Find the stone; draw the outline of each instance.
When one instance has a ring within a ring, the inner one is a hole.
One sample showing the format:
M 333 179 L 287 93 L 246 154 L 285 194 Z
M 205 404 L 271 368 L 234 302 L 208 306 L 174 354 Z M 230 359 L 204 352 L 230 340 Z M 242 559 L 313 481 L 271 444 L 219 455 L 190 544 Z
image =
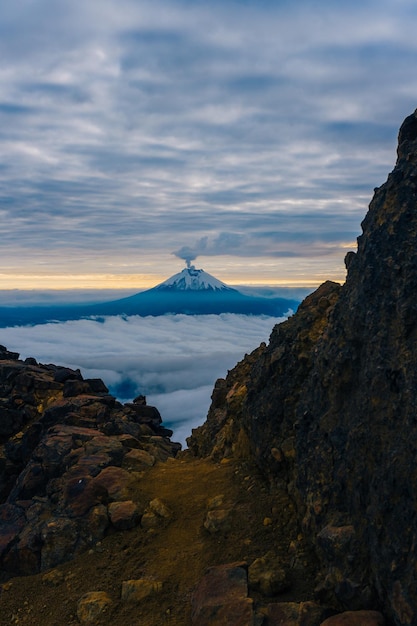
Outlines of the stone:
M 202 607 L 197 616 L 192 619 L 192 626 L 255 626 L 253 607 L 253 601 L 250 597 L 237 601 L 228 603 L 218 606 L 211 605 Z
M 130 501 L 114 502 L 108 505 L 108 511 L 109 517 L 113 526 L 118 530 L 127 530 L 135 527 L 139 522 L 140 517 L 137 506 L 133 501 L 129 500 Z
M 172 518 L 173 514 L 170 508 L 159 498 L 154 498 L 149 504 L 141 518 L 141 526 L 145 529 L 150 530 L 159 527 L 170 520 Z
M 132 404 L 145 405 L 147 404 L 146 396 L 141 394 L 140 395 L 134 398 L 132 402 L 134 403 Z
M 289 602 L 271 603 L 267 605 L 266 613 L 268 626 L 320 626 L 326 618 L 334 613 L 333 610 L 310 601 L 298 603 L 294 602 Z
M 42 582 L 49 586 L 56 587 L 60 585 L 64 582 L 64 575 L 61 571 L 56 569 L 53 569 L 43 574 L 42 578 Z
M 141 518 L 140 523 L 142 528 L 146 530 L 154 529 L 160 526 L 162 518 L 151 511 L 145 511 Z
M 19 358 L 19 353 L 8 351 L 6 347 L 2 345 L 0 347 L 0 359 L 3 360 L 18 360 Z
M 204 626 L 208 625 L 219 626 L 230 624 L 242 626 L 253 626 L 253 602 L 248 597 L 247 576 L 246 563 L 240 562 L 210 567 L 197 585 L 192 597 L 192 624 L 198 626 Z
M 98 542 L 104 537 L 109 526 L 109 520 L 106 506 L 102 504 L 99 504 L 91 508 L 86 519 L 86 526 L 88 537 L 88 542 L 91 544 Z
M 139 423 L 148 424 L 154 427 L 158 427 L 161 423 L 162 419 L 160 414 L 156 407 L 151 406 L 141 403 L 127 403 L 125 406 L 129 408 L 132 412 Z
M 110 500 L 125 500 L 129 499 L 131 485 L 133 480 L 130 473 L 119 467 L 111 466 L 102 470 L 93 480 L 93 485 L 103 487 L 106 491 Z
M 138 449 L 131 449 L 124 457 L 123 465 L 127 470 L 140 471 L 147 469 L 155 464 L 155 457 L 144 450 Z
M 347 611 L 328 618 L 322 622 L 321 626 L 385 626 L 385 620 L 382 614 L 376 611 L 368 610 L 362 610 L 360 611 Z
M 76 476 L 67 480 L 64 478 L 62 482 L 64 505 L 70 517 L 81 517 L 86 515 L 91 508 L 100 503 L 108 499 L 108 493 L 105 487 L 101 484 L 96 484 L 90 476 L 85 474 L 85 468 L 80 469 L 80 473 Z
M 255 560 L 248 568 L 248 578 L 250 588 L 258 591 L 266 596 L 274 596 L 288 589 L 290 585 L 289 579 L 287 571 L 283 566 L 281 561 L 271 553 Z
M 159 498 L 154 498 L 149 504 L 149 508 L 152 513 L 154 513 L 160 517 L 167 519 L 171 518 L 173 514 L 169 507 Z
M 93 623 L 105 613 L 106 613 L 112 604 L 112 601 L 108 594 L 102 591 L 97 591 L 95 592 L 89 592 L 82 596 L 78 602 L 77 607 L 77 617 L 81 624 L 86 624 Z
M 230 509 L 214 509 L 208 511 L 205 518 L 203 525 L 206 530 L 211 534 L 225 532 L 230 529 L 231 525 L 230 514 Z
M 65 381 L 63 392 L 63 397 L 72 397 L 77 396 L 83 394 L 88 394 L 90 391 L 90 387 L 87 381 L 75 380 L 69 379 Z
M 69 368 L 60 366 L 53 366 L 53 377 L 56 382 L 64 383 L 65 381 L 70 379 L 75 380 L 83 380 L 80 370 L 73 370 Z
M 218 495 L 208 500 L 207 505 L 207 510 L 211 510 L 223 507 L 224 497 L 223 493 Z
M 102 379 L 96 378 L 88 378 L 90 379 L 85 379 L 85 383 L 86 381 L 89 385 L 90 393 L 99 394 L 103 394 L 107 395 L 109 394 L 109 390 L 107 386 L 105 384 Z
M 122 581 L 121 600 L 128 603 L 139 602 L 150 595 L 160 592 L 162 589 L 162 583 L 148 578 L 142 578 L 142 579 Z

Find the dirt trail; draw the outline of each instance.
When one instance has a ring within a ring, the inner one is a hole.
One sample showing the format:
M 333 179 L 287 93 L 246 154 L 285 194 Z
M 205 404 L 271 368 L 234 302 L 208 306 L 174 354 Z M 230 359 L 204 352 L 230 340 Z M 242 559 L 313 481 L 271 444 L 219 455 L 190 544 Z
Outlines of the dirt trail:
M 115 532 L 87 553 L 53 570 L 48 583 L 43 574 L 10 580 L 4 587 L 0 597 L 0 626 L 24 625 L 31 626 L 71 626 L 79 623 L 76 616 L 77 602 L 87 591 L 106 591 L 114 602 L 107 612 L 95 623 L 104 626 L 158 626 L 164 624 L 183 626 L 190 624 L 190 601 L 193 589 L 208 566 L 244 560 L 249 563 L 271 550 L 285 561 L 294 560 L 294 545 L 298 548 L 298 560 L 293 569 L 292 589 L 279 600 L 305 600 L 311 598 L 314 576 L 314 563 L 302 549 L 302 543 L 295 521 L 293 506 L 286 493 L 270 489 L 252 468 L 232 462 L 216 464 L 206 460 L 189 459 L 185 457 L 158 464 L 138 477 L 132 498 L 143 503 L 158 498 L 172 511 L 172 517 L 149 529 L 138 527 L 129 531 Z M 151 578 L 162 583 L 162 590 L 138 603 L 120 602 L 122 581 L 143 578 Z M 227 511 L 225 526 L 217 532 L 211 533 L 203 527 L 209 500 L 222 496 L 221 508 Z

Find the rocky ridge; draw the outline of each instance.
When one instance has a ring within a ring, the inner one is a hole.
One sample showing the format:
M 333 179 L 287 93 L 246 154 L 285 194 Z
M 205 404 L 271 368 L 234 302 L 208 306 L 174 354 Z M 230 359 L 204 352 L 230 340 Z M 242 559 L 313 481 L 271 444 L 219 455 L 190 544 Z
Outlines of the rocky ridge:
M 84 379 L 78 370 L 38 362 L 33 358 L 23 360 L 0 345 L 0 625 L 55 626 L 59 624 L 97 624 L 119 626 L 137 621 L 150 626 L 167 623 L 179 626 L 212 624 L 277 625 L 279 615 L 301 616 L 314 626 L 336 611 L 330 606 L 315 603 L 312 593 L 316 572 L 316 561 L 299 532 L 293 503 L 286 490 L 270 490 L 248 457 L 217 463 L 207 459 L 195 459 L 170 440 L 171 432 L 162 426 L 160 413 L 140 396 L 124 406 L 111 396 L 101 379 Z
M 415 295 L 417 287 L 417 111 L 405 120 L 399 132 L 397 163 L 386 183 L 377 189 L 362 225 L 363 233 L 358 239 L 358 250 L 346 256 L 347 278 L 343 287 L 327 282 L 303 302 L 295 316 L 273 329 L 269 345 L 246 357 L 225 380 L 217 382 L 207 422 L 187 441 L 194 454 L 209 454 L 218 459 L 234 456 L 238 439 L 246 442 L 247 451 L 270 481 L 286 487 L 296 502 L 302 528 L 321 560 L 321 574 L 315 591 L 316 597 L 347 609 L 380 608 L 395 625 L 417 624 L 417 546 L 416 523 L 417 477 L 415 467 L 417 431 L 416 410 L 417 372 L 417 308 Z
M 80 372 L 63 367 L 38 364 L 35 359 L 19 360 L 17 355 L 0 346 L 0 561 L 2 576 L 33 574 L 55 566 L 94 545 L 106 535 L 110 528 L 123 529 L 133 526 L 141 512 L 139 503 L 134 503 L 128 498 L 135 475 L 154 463 L 174 456 L 182 446 L 170 442 L 171 431 L 161 427 L 161 417 L 156 408 L 147 406 L 141 397 L 131 404 L 122 405 L 111 396 L 103 382 L 98 379 L 84 380 Z

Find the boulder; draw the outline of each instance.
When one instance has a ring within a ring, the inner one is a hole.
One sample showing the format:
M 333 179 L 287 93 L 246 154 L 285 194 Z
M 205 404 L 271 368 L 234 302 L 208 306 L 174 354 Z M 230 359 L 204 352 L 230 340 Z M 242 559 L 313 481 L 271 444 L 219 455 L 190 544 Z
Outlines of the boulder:
M 151 595 L 158 593 L 162 590 L 162 583 L 148 578 L 142 578 L 140 579 L 123 581 L 122 583 L 121 598 L 122 602 L 133 603 L 141 602 L 142 600 Z
M 171 518 L 173 514 L 170 508 L 159 498 L 155 498 L 149 502 L 149 510 L 154 513 L 160 517 L 167 519 Z
M 253 626 L 253 601 L 248 597 L 247 574 L 246 563 L 234 563 L 209 568 L 198 584 L 192 596 L 192 624 L 198 626 L 222 626 L 226 624 L 233 624 L 237 626 Z
M 322 622 L 321 626 L 385 626 L 385 620 L 382 614 L 376 611 L 366 610 L 360 611 L 347 611 L 328 618 Z
M 100 487 L 104 489 L 108 496 L 109 500 L 115 501 L 118 500 L 128 500 L 130 495 L 130 489 L 132 485 L 133 479 L 132 475 L 128 472 L 120 467 L 111 466 L 102 470 L 92 481 L 95 488 Z
M 127 530 L 133 528 L 139 523 L 140 515 L 137 506 L 133 501 L 129 500 L 130 501 L 114 502 L 108 505 L 108 512 L 110 521 L 117 530 Z
M 209 510 L 206 515 L 203 525 L 206 530 L 211 534 L 221 533 L 230 530 L 231 526 L 231 521 L 230 517 L 231 511 L 228 509 L 221 509 L 217 509 Z
M 95 622 L 105 613 L 106 613 L 112 604 L 112 601 L 108 594 L 102 591 L 97 591 L 95 592 L 89 592 L 83 595 L 78 602 L 77 607 L 77 617 L 81 624 L 91 624 Z
M 137 471 L 141 471 L 150 467 L 154 465 L 155 461 L 155 457 L 149 453 L 144 450 L 138 449 L 131 449 L 124 457 L 124 465 L 125 469 L 130 470 Z

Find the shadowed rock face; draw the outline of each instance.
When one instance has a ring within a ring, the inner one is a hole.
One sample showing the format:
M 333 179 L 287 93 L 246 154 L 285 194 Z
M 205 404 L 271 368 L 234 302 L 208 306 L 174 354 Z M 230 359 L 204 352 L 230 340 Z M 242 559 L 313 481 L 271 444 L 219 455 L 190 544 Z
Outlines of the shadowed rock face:
M 353 524 L 361 558 L 348 562 L 349 554 L 344 554 L 343 572 L 351 581 L 353 587 L 363 588 L 367 562 L 369 570 L 368 579 L 381 601 L 398 624 L 411 624 L 417 621 L 416 536 L 417 475 L 415 469 L 417 430 L 416 396 L 417 386 L 417 254 L 417 119 L 415 114 L 405 120 L 399 134 L 398 161 L 386 183 L 376 191 L 362 226 L 363 234 L 358 240 L 358 253 L 350 259 L 347 280 L 330 320 L 326 337 L 317 345 L 317 355 L 298 409 L 299 429 L 297 438 L 298 488 L 303 501 L 317 503 L 306 507 L 305 525 L 313 534 L 328 524 Z
M 134 475 L 156 462 L 175 455 L 181 446 L 168 440 L 172 432 L 161 427 L 161 417 L 156 408 L 136 403 L 123 405 L 110 395 L 103 382 L 97 379 L 83 380 L 79 371 L 53 365 L 40 365 L 33 359 L 19 360 L 18 355 L 0 345 L 0 580 L 11 575 L 34 574 L 64 562 L 98 542 L 110 531 L 132 527 L 139 522 L 141 511 L 129 500 Z
M 217 457 L 238 453 L 237 448 L 228 442 L 228 432 L 238 433 L 264 472 L 273 480 L 286 484 L 296 500 L 304 531 L 315 545 L 323 563 L 323 578 L 316 592 L 320 597 L 336 599 L 344 608 L 382 607 L 395 624 L 404 625 L 417 623 L 417 260 L 417 116 L 417 111 L 404 121 L 399 133 L 398 160 L 386 183 L 377 189 L 362 225 L 363 233 L 358 239 L 358 251 L 347 255 L 348 278 L 342 287 L 327 282 L 305 301 L 294 316 L 273 330 L 269 346 L 251 355 L 235 368 L 226 380 L 216 384 L 222 393 L 214 394 L 207 424 L 195 431 L 188 444 L 197 455 L 202 450 Z M 232 402 L 239 388 L 239 403 Z

